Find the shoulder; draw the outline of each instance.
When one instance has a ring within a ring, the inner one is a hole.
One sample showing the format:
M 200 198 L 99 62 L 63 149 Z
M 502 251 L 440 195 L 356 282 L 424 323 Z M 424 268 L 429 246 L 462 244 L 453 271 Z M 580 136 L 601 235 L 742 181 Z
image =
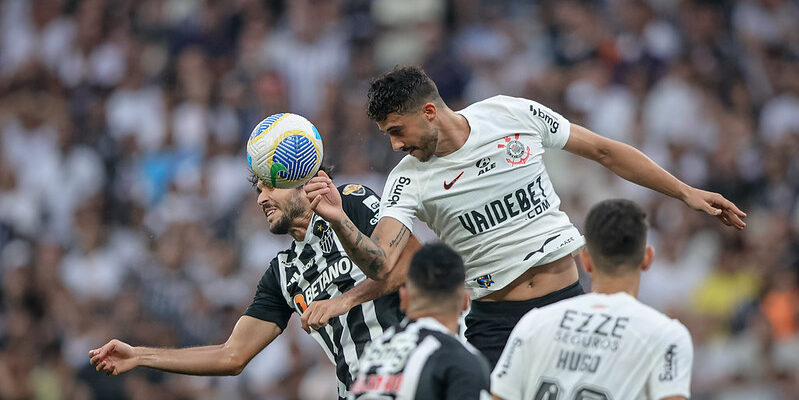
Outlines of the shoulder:
M 275 283 L 279 280 L 281 264 L 286 262 L 293 252 L 294 244 L 288 249 L 278 252 L 275 257 L 272 258 L 260 281 L 260 285 L 266 284 L 271 282 L 275 282 Z
M 487 108 L 501 106 L 499 107 L 515 104 L 526 101 L 526 99 L 522 98 L 504 95 L 496 95 L 473 103 L 462 110 L 463 111 L 474 110 L 478 110 L 483 108 Z
M 379 198 L 374 190 L 364 185 L 353 183 L 349 183 L 337 187 L 342 199 L 342 203 L 345 205 L 362 205 L 372 209 L 371 203 L 376 200 L 379 204 Z M 367 201 L 368 198 L 371 201 Z
M 648 338 L 658 338 L 661 343 L 671 343 L 677 341 L 692 341 L 688 330 L 679 320 L 671 318 L 667 315 L 636 299 L 630 297 L 631 308 L 631 314 L 636 316 L 641 322 L 636 324 Z
M 389 179 L 403 175 L 415 174 L 415 172 L 419 169 L 421 162 L 417 159 L 410 155 L 405 155 L 400 161 L 392 170 L 389 174 Z
M 437 331 L 425 330 L 426 334 L 435 338 L 441 344 L 437 354 L 438 358 L 447 364 L 456 366 L 459 368 L 469 369 L 474 367 L 476 362 L 480 363 L 484 362 L 481 355 L 478 350 L 469 344 L 462 341 L 456 337 L 446 333 Z
M 380 204 L 380 197 L 370 188 L 359 184 L 351 183 L 337 187 L 341 195 L 343 209 L 348 216 L 363 233 L 371 234 L 371 229 L 378 222 L 375 217 L 379 210 Z
M 644 303 L 637 299 L 631 298 L 630 301 L 635 312 L 635 314 L 644 317 L 647 321 L 646 325 L 658 330 L 665 329 L 683 329 L 687 333 L 687 329 L 677 320 L 670 317 L 658 310 Z
M 665 327 L 664 332 L 664 336 L 668 339 L 673 340 L 686 341 L 691 342 L 691 336 L 686 326 L 676 319 L 669 319 L 669 320 Z

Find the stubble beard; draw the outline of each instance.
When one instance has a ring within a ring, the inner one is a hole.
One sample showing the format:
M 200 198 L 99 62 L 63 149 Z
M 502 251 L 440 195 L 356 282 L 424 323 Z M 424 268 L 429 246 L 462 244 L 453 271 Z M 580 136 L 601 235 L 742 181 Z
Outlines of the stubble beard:
M 422 139 L 419 146 L 416 147 L 419 149 L 420 154 L 418 158 L 420 162 L 426 162 L 430 160 L 435 153 L 437 142 L 438 135 L 436 131 L 431 131 L 431 133 L 423 138 Z
M 305 211 L 301 205 L 299 197 L 296 197 L 287 203 L 285 210 L 281 210 L 282 214 L 283 214 L 280 219 L 270 226 L 270 232 L 280 235 L 287 234 L 292 227 L 293 221 L 301 217 Z

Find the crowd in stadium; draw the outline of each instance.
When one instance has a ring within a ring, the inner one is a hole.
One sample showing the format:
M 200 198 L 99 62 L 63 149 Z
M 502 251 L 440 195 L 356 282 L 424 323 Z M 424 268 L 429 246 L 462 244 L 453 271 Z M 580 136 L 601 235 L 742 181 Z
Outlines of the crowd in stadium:
M 256 283 L 274 254 L 286 247 L 290 237 L 270 235 L 250 181 L 244 150 L 251 128 L 267 115 L 287 111 L 305 116 L 317 126 L 324 140 L 326 162 L 336 167 L 335 183 L 359 182 L 379 192 L 390 169 L 399 161 L 364 110 L 369 79 L 397 64 L 421 64 L 454 110 L 498 93 L 529 98 L 598 133 L 635 146 L 687 184 L 721 193 L 748 213 L 744 231 L 732 229 L 665 196 L 627 182 L 588 161 L 561 151 L 549 151 L 545 158 L 566 212 L 579 227 L 591 205 L 605 198 L 624 197 L 645 205 L 651 223 L 650 243 L 656 250 L 652 269 L 643 274 L 640 300 L 685 323 L 694 341 L 693 399 L 787 399 L 799 397 L 799 22 L 799 4 L 789 0 L 537 0 L 372 0 L 121 0 L 5 0 L 0 11 L 0 399 L 206 398 L 327 399 L 336 391 L 332 364 L 296 321 L 237 377 L 191 377 L 141 369 L 115 378 L 96 373 L 86 353 L 114 336 L 133 344 L 169 347 L 221 343 L 252 299 Z M 420 231 L 422 239 L 433 240 L 430 231 Z

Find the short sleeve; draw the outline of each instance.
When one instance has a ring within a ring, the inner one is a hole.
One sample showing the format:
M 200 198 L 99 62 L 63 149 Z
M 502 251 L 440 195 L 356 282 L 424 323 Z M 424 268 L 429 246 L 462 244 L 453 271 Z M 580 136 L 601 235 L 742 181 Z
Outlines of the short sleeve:
M 287 303 L 285 299 L 282 295 L 282 290 L 279 284 L 276 276 L 278 265 L 276 257 L 270 264 L 270 266 L 264 274 L 259 282 L 253 301 L 244 314 L 261 320 L 273 322 L 279 326 L 281 330 L 285 330 L 289 319 L 294 311 Z
M 414 173 L 406 168 L 404 159 L 388 176 L 380 205 L 380 211 L 379 218 L 390 217 L 399 221 L 410 230 L 412 230 L 414 217 L 416 217 L 418 209 L 419 187 L 421 183 Z
M 660 343 L 660 347 L 656 352 L 657 358 L 648 378 L 648 391 L 651 398 L 658 399 L 671 396 L 683 396 L 690 399 L 690 385 L 693 357 L 693 348 L 691 338 L 687 329 L 677 321 L 673 321 Z
M 513 330 L 501 355 L 491 375 L 491 388 L 492 393 L 506 400 L 511 400 L 522 399 L 529 380 L 527 365 L 533 360 L 530 354 L 530 344 L 522 333 L 526 330 L 521 328 L 523 320 Z
M 342 206 L 344 211 L 360 231 L 368 236 L 371 235 L 378 221 L 378 217 L 380 205 L 380 199 L 372 189 L 358 184 L 349 184 L 338 187 L 342 197 Z
M 524 125 L 540 135 L 542 140 L 542 145 L 547 148 L 563 148 L 568 140 L 570 132 L 570 122 L 565 118 L 556 112 L 545 106 L 532 100 L 520 98 L 505 97 L 508 106 L 517 119 Z

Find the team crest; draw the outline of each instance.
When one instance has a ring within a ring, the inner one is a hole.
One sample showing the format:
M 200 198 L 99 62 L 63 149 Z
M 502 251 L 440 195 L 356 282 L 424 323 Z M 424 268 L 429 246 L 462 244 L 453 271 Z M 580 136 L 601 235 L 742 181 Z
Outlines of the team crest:
M 344 196 L 345 195 L 347 195 L 362 196 L 366 194 L 365 189 L 362 185 L 356 184 L 350 184 L 346 186 L 345 186 L 342 192 Z
M 517 133 L 512 136 L 506 136 L 503 140 L 503 142 L 497 145 L 497 148 L 505 148 L 506 160 L 511 166 L 526 164 L 531 154 L 530 147 L 525 145 L 519 139 L 521 135 Z
M 329 227 L 325 221 L 320 219 L 314 223 L 312 234 L 320 239 L 320 245 L 324 253 L 328 253 L 332 251 L 335 247 L 335 242 L 332 231 Z
M 480 288 L 487 288 L 491 286 L 494 282 L 492 279 L 491 274 L 487 274 L 479 277 L 475 279 L 475 280 Z

